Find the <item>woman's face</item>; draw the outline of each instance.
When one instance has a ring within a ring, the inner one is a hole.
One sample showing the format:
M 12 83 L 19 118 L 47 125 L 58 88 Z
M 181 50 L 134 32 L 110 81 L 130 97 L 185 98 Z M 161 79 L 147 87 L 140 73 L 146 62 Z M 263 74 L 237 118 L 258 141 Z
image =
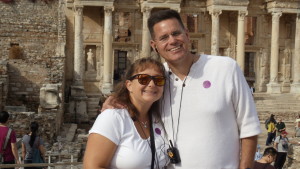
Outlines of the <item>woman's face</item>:
M 138 77 L 134 78 L 136 79 L 126 81 L 126 86 L 129 92 L 131 100 L 134 105 L 137 104 L 142 104 L 142 105 L 146 104 L 150 104 L 150 105 L 156 101 L 159 100 L 162 95 L 164 87 L 165 86 L 159 86 L 155 85 L 154 81 L 152 78 L 148 84 L 144 84 L 144 85 L 139 82 Z M 154 77 L 159 76 L 163 76 L 163 74 L 159 71 L 158 71 L 156 67 L 151 66 L 144 70 L 139 72 L 135 72 L 133 75 L 133 76 L 139 74 L 145 74 L 143 77 L 147 75 L 154 76 Z

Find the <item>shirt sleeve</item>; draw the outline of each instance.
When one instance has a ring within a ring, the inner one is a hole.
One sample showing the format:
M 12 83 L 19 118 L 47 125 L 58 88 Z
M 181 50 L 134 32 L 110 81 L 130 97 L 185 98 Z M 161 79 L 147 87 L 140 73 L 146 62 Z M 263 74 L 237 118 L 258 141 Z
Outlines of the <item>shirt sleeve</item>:
M 16 143 L 16 134 L 14 130 L 12 130 L 10 138 L 11 142 L 12 143 Z
M 123 128 L 124 130 L 124 118 L 118 112 L 119 109 L 108 109 L 104 111 L 103 111 L 97 118 L 94 124 L 90 130 L 88 134 L 95 133 L 99 134 L 107 138 L 113 142 L 117 145 L 118 145 L 121 139 Z
M 253 136 L 257 135 L 261 133 L 260 123 L 258 117 L 255 105 L 254 100 L 249 87 L 243 74 L 236 62 L 234 62 L 233 77 L 233 95 L 232 99 L 236 113 L 237 123 L 239 128 L 240 134 L 240 138 L 244 138 Z

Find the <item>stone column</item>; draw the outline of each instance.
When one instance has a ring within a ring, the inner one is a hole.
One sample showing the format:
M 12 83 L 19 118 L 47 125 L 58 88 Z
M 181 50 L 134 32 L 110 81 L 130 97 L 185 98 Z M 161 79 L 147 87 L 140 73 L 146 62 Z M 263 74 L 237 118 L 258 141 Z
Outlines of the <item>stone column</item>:
M 211 15 L 212 19 L 212 23 L 211 38 L 211 55 L 218 55 L 219 53 L 219 15 L 223 12 L 220 10 L 210 10 L 209 12 Z
M 238 22 L 237 39 L 237 55 L 236 59 L 242 71 L 244 72 L 245 62 L 245 30 L 244 26 L 245 22 L 245 16 L 247 15 L 247 11 L 239 11 L 238 18 Z
M 103 37 L 104 49 L 104 64 L 103 81 L 102 92 L 105 94 L 110 94 L 113 88 L 112 79 L 112 68 L 113 62 L 112 64 L 113 59 L 112 48 L 112 15 L 113 7 L 111 6 L 105 6 L 104 9 L 105 13 L 104 26 L 104 33 Z
M 103 45 L 101 44 L 97 45 L 96 44 L 96 49 L 97 65 L 97 80 L 101 81 L 103 78 L 103 54 L 102 56 Z
M 74 32 L 75 36 L 74 41 L 74 82 L 72 86 L 71 87 L 71 95 L 69 105 L 69 112 L 73 115 L 74 119 L 73 120 L 78 123 L 85 122 L 89 121 L 88 120 L 87 109 L 87 98 L 84 87 L 83 82 L 84 73 L 85 65 L 85 58 L 83 42 L 83 36 L 82 32 L 83 26 L 83 6 L 76 6 L 74 7 L 75 21 Z
M 147 26 L 147 21 L 150 15 L 151 9 L 150 7 L 144 7 L 142 8 L 143 18 L 143 24 L 142 41 L 142 50 L 140 58 L 141 57 L 149 57 L 150 55 L 150 40 L 151 38 L 150 33 Z
M 74 33 L 75 31 L 74 44 L 74 73 L 73 77 L 74 81 L 74 85 L 84 86 L 83 85 L 83 81 L 82 83 L 84 72 L 84 64 L 83 43 L 83 36 L 82 32 L 83 26 L 83 6 L 76 6 L 75 9 L 75 28 Z
M 295 45 L 293 61 L 293 83 L 291 85 L 291 93 L 300 93 L 300 13 L 298 13 L 296 17 L 296 24 L 295 41 Z
M 271 50 L 270 69 L 270 81 L 268 85 L 267 83 L 267 92 L 270 93 L 281 93 L 280 89 L 280 85 L 278 83 L 278 65 L 279 59 L 278 61 L 279 51 L 279 22 L 280 16 L 283 14 L 280 12 L 273 12 L 272 15 L 272 25 Z

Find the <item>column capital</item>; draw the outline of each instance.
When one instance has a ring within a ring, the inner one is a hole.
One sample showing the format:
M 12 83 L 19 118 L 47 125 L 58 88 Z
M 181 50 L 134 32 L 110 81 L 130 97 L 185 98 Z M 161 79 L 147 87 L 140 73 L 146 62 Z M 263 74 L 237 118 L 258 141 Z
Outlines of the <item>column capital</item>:
M 83 13 L 83 6 L 76 6 L 78 5 L 74 6 L 74 11 L 76 16 L 77 15 L 81 16 Z
M 212 9 L 213 10 L 209 10 L 209 14 L 212 16 L 217 17 L 219 17 L 220 14 L 222 14 L 222 10 Z
M 272 15 L 272 22 L 279 22 L 279 18 L 282 16 L 282 12 L 273 12 L 271 13 Z
M 147 6 L 143 6 L 141 9 L 142 14 L 143 13 L 150 14 L 150 13 L 152 9 L 151 7 Z
M 104 9 L 105 15 L 112 15 L 112 11 L 114 11 L 114 6 L 104 6 Z
M 238 18 L 242 20 L 244 20 L 245 16 L 248 15 L 248 11 L 239 11 L 238 14 Z

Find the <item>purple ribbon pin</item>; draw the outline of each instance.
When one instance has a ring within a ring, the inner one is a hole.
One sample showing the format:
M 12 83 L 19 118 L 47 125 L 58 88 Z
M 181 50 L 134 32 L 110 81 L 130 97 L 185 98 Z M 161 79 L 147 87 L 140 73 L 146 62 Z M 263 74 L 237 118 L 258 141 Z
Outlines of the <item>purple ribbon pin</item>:
M 159 135 L 161 135 L 161 130 L 159 128 L 155 128 L 155 133 Z
M 209 88 L 211 86 L 211 82 L 207 80 L 208 81 L 204 81 L 203 84 L 204 89 L 205 88 Z

